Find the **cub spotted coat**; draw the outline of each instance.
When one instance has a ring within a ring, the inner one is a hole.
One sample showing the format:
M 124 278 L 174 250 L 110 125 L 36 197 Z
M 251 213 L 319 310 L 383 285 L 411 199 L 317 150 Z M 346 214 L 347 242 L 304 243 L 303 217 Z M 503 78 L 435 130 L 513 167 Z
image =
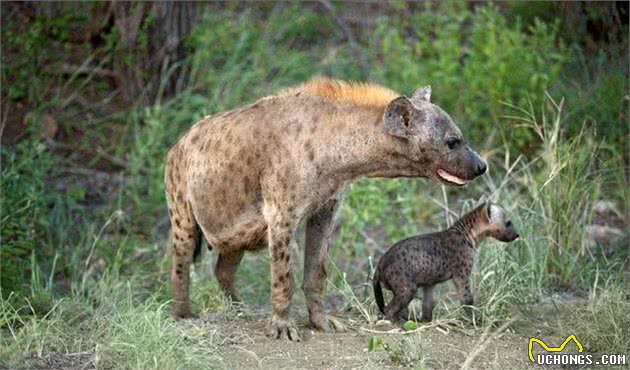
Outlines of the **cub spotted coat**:
M 422 321 L 431 321 L 434 303 L 433 289 L 436 284 L 452 279 L 458 292 L 462 305 L 473 305 L 473 298 L 469 283 L 469 276 L 473 265 L 474 249 L 478 243 L 488 236 L 504 242 L 511 242 L 519 236 L 505 210 L 497 205 L 487 203 L 478 207 L 458 220 L 454 225 L 444 231 L 412 237 L 398 242 L 387 251 L 380 259 L 373 279 L 374 295 L 380 311 L 385 314 L 387 319 L 395 323 L 408 320 L 407 306 L 415 296 L 418 287 L 423 287 Z M 385 307 L 381 285 L 393 292 L 394 296 L 391 302 Z

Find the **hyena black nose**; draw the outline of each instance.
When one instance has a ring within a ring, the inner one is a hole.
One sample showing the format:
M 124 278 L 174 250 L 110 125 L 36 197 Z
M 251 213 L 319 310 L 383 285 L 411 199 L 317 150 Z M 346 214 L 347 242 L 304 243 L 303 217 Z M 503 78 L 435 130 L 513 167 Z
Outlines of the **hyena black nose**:
M 477 176 L 479 176 L 485 173 L 487 169 L 487 166 L 485 162 L 484 161 L 480 161 L 480 162 L 477 166 Z

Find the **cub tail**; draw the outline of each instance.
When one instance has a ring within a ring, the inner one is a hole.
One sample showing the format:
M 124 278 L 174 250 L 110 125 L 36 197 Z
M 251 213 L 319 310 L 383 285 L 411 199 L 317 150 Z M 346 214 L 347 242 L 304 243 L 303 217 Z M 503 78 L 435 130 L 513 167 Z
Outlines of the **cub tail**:
M 373 287 L 375 299 L 376 302 L 378 307 L 382 314 L 385 314 L 384 309 L 384 299 L 382 289 L 380 282 L 379 275 L 378 271 L 374 274 L 373 281 Z

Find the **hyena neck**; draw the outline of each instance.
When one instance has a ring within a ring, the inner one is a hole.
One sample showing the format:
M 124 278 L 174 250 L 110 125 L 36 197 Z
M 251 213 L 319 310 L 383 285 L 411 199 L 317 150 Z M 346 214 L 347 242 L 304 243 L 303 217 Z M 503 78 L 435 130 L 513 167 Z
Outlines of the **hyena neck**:
M 488 230 L 488 220 L 485 205 L 481 205 L 463 216 L 454 223 L 449 229 L 465 238 L 473 248 L 487 236 Z
M 388 134 L 385 130 L 383 122 L 383 111 L 378 109 L 368 109 L 362 108 L 355 111 L 342 113 L 335 112 L 336 118 L 328 129 L 332 134 L 328 135 L 325 143 L 327 154 L 323 159 L 322 166 L 341 181 L 348 182 L 365 177 L 383 177 L 387 178 L 402 177 L 420 177 L 418 162 L 407 157 L 404 145 L 400 140 Z

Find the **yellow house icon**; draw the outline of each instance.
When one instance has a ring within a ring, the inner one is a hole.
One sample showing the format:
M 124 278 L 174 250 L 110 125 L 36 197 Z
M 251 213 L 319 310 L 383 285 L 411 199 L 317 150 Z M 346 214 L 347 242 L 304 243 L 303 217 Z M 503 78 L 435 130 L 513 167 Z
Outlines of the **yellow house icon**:
M 583 352 L 583 346 L 579 340 L 577 339 L 575 335 L 569 335 L 562 343 L 559 347 L 550 347 L 546 344 L 540 338 L 530 337 L 528 346 L 528 350 L 529 358 L 531 362 L 535 362 L 534 356 L 532 351 L 534 343 L 538 343 L 545 351 L 550 352 L 559 352 L 563 351 L 568 343 L 572 340 L 576 344 L 579 353 Z

